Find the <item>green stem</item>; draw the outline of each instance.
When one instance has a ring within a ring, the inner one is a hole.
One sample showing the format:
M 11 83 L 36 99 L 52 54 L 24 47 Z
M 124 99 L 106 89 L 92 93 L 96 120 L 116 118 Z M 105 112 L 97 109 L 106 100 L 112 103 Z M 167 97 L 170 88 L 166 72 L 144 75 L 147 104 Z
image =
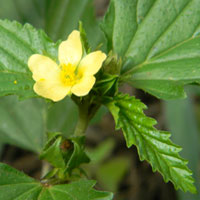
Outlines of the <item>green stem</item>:
M 84 106 L 86 107 L 82 106 L 79 106 L 79 117 L 75 130 L 74 135 L 76 136 L 80 136 L 84 135 L 87 129 L 89 121 L 88 111 L 88 107 Z

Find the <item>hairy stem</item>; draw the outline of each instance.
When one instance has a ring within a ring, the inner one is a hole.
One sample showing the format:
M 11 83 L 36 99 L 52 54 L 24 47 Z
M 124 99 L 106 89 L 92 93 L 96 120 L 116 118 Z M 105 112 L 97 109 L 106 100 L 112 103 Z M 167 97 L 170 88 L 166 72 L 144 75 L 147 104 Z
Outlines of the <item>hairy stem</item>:
M 50 171 L 51 167 L 49 163 L 45 161 L 43 161 L 42 164 L 41 178 L 42 178 Z

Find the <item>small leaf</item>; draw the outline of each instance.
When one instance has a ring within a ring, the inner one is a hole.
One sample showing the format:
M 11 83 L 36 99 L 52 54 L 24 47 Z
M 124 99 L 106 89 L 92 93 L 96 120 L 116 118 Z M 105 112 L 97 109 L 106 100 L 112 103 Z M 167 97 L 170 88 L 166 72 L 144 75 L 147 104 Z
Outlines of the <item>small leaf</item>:
M 128 147 L 131 147 L 132 145 L 136 145 L 141 160 L 147 160 L 152 166 L 153 171 L 159 171 L 163 176 L 165 181 L 171 181 L 174 185 L 176 189 L 181 188 L 184 192 L 189 191 L 195 194 L 196 189 L 193 183 L 194 181 L 192 177 L 191 178 L 192 173 L 187 167 L 187 161 L 181 158 L 178 153 L 181 149 L 180 147 L 172 143 L 169 138 L 170 137 L 170 133 L 158 130 L 153 127 L 157 123 L 153 118 L 146 117 L 142 110 L 146 108 L 146 106 L 134 97 L 120 94 L 109 101 L 108 98 L 106 103 L 112 114 L 115 120 L 116 126 L 117 129 L 122 128 L 126 142 Z
M 23 26 L 17 22 L 13 22 L 6 20 L 0 20 L 0 81 L 0 96 L 12 94 L 16 94 L 23 98 L 32 97 L 36 96 L 33 90 L 33 86 L 34 82 L 32 78 L 32 75 L 27 65 L 29 57 L 33 54 L 41 54 L 49 56 L 53 59 L 57 59 L 57 44 L 55 44 L 47 37 L 43 31 L 34 29 L 31 25 L 27 24 Z
M 112 200 L 113 196 L 112 193 L 98 191 L 93 189 L 94 184 L 95 186 L 95 181 L 87 180 L 82 179 L 78 181 L 67 184 L 57 185 L 50 185 L 47 183 L 43 184 L 27 176 L 23 173 L 16 170 L 5 164 L 0 163 L 0 199 L 7 200 L 15 199 L 20 200 L 25 200 L 23 199 L 30 200 L 59 200 L 63 199 L 68 200 L 95 200 L 99 199 L 104 200 Z

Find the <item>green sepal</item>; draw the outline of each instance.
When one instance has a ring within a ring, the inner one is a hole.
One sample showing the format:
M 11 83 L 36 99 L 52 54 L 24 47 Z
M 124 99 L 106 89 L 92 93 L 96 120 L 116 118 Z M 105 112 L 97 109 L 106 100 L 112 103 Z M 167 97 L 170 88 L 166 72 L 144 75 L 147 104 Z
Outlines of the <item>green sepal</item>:
M 102 74 L 100 80 L 97 81 L 93 90 L 94 90 L 99 94 L 102 96 L 106 95 L 109 96 L 115 96 L 113 95 L 117 94 L 118 90 L 118 77 L 117 75 L 113 75 L 107 74 L 103 73 L 105 74 Z
M 54 133 L 50 133 L 48 134 L 48 138 L 49 138 L 43 150 L 40 155 L 40 159 L 42 159 L 47 161 L 52 164 L 55 168 L 60 168 L 60 170 L 55 173 L 53 171 L 46 175 L 47 176 L 51 176 L 51 177 L 57 174 L 59 175 L 57 176 L 64 178 L 67 173 L 70 174 L 74 169 L 79 167 L 82 163 L 88 163 L 90 160 L 88 156 L 86 154 L 84 150 L 85 146 L 85 136 L 69 138 L 67 139 L 62 136 L 60 132 L 56 132 Z
M 81 21 L 79 21 L 79 29 L 80 33 L 81 41 L 83 48 L 84 51 L 83 52 L 85 51 L 87 55 L 88 54 L 91 52 L 91 49 L 87 38 L 85 28 L 84 30 L 83 25 Z
M 110 51 L 104 63 L 103 67 L 103 71 L 108 74 L 115 75 L 120 75 L 120 73 L 122 65 L 122 60 L 121 58 L 117 56 L 117 54 L 112 51 Z
M 115 6 L 113 1 L 111 0 L 110 3 L 110 4 L 106 13 L 104 17 L 103 21 L 100 25 L 101 28 L 104 33 L 107 40 L 107 50 L 109 51 L 113 49 L 113 37 L 112 39 L 113 33 L 113 29 L 115 18 L 114 14 L 113 14 L 115 11 Z
M 61 148 L 62 140 L 63 140 L 61 134 L 59 133 L 52 133 L 50 134 L 49 135 L 49 139 L 43 150 L 40 155 L 40 159 L 43 159 L 47 161 L 53 165 L 54 167 L 61 168 L 65 167 L 65 163 L 62 152 Z
M 89 163 L 91 161 L 85 152 L 85 136 L 79 136 L 81 137 L 76 137 L 70 138 L 70 140 L 73 144 L 73 152 L 72 150 L 71 154 L 67 154 L 67 156 L 65 156 L 66 164 L 65 172 L 67 172 L 71 173 L 73 169 L 78 168 L 81 164 L 85 163 Z

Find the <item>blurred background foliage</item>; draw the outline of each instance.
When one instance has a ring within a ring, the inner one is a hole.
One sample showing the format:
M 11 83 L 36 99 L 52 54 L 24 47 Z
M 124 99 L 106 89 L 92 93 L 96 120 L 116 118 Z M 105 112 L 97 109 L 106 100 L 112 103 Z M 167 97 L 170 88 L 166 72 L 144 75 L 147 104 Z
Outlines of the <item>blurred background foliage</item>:
M 187 90 L 188 98 L 183 100 L 177 100 L 166 102 L 164 102 L 164 109 L 166 118 L 167 128 L 171 131 L 172 135 L 172 139 L 176 144 L 180 145 L 183 149 L 181 153 L 181 156 L 188 160 L 190 169 L 194 172 L 194 177 L 196 181 L 196 186 L 200 192 L 200 144 L 199 146 L 200 139 L 199 128 L 200 122 L 199 117 L 199 111 L 200 105 L 199 100 L 199 95 L 200 89 L 194 86 L 186 87 Z M 179 199 L 184 200 L 195 200 L 200 199 L 200 193 L 196 195 L 189 194 L 178 191 Z
M 116 193 L 115 199 L 123 200 L 141 200 L 145 199 L 150 200 L 176 200 L 200 200 L 200 194 L 194 195 L 178 191 L 176 194 L 171 184 L 165 184 L 159 174 L 153 174 L 150 167 L 146 162 L 140 163 L 135 148 L 126 149 L 125 143 L 122 139 L 121 134 L 112 134 L 114 130 L 112 119 L 108 114 L 105 117 L 106 109 L 102 107 L 92 122 L 93 126 L 87 132 L 88 142 L 87 152 L 92 159 L 92 163 L 83 167 L 90 177 L 97 179 L 98 183 L 97 187 L 101 189 L 112 191 Z M 77 108 L 71 100 L 67 98 L 60 102 L 55 104 L 41 99 L 32 99 L 20 101 L 14 96 L 0 98 L 0 153 L 2 160 L 34 176 L 29 165 L 33 163 L 33 155 L 28 152 L 31 151 L 39 154 L 46 139 L 46 131 L 58 131 L 62 132 L 67 136 L 73 133 L 78 114 Z M 66 39 L 68 34 L 74 29 L 78 28 L 78 22 L 82 21 L 88 37 L 90 45 L 94 49 L 99 45 L 103 45 L 102 48 L 106 52 L 106 42 L 103 34 L 98 25 L 104 12 L 108 4 L 108 0 L 5 0 L 0 0 L 0 18 L 5 19 L 16 20 L 22 23 L 29 23 L 38 28 L 43 29 L 54 41 Z M 200 190 L 200 142 L 199 137 L 200 119 L 200 90 L 193 86 L 187 88 L 188 98 L 183 100 L 179 100 L 166 102 L 161 102 L 140 91 L 124 86 L 122 89 L 139 97 L 148 105 L 149 109 L 147 114 L 157 119 L 159 123 L 159 128 L 171 130 L 172 134 L 172 140 L 176 143 L 183 147 L 182 156 L 189 160 L 189 167 L 193 170 L 199 192 Z M 8 146 L 7 144 L 13 145 L 30 151 L 24 153 L 12 146 Z

